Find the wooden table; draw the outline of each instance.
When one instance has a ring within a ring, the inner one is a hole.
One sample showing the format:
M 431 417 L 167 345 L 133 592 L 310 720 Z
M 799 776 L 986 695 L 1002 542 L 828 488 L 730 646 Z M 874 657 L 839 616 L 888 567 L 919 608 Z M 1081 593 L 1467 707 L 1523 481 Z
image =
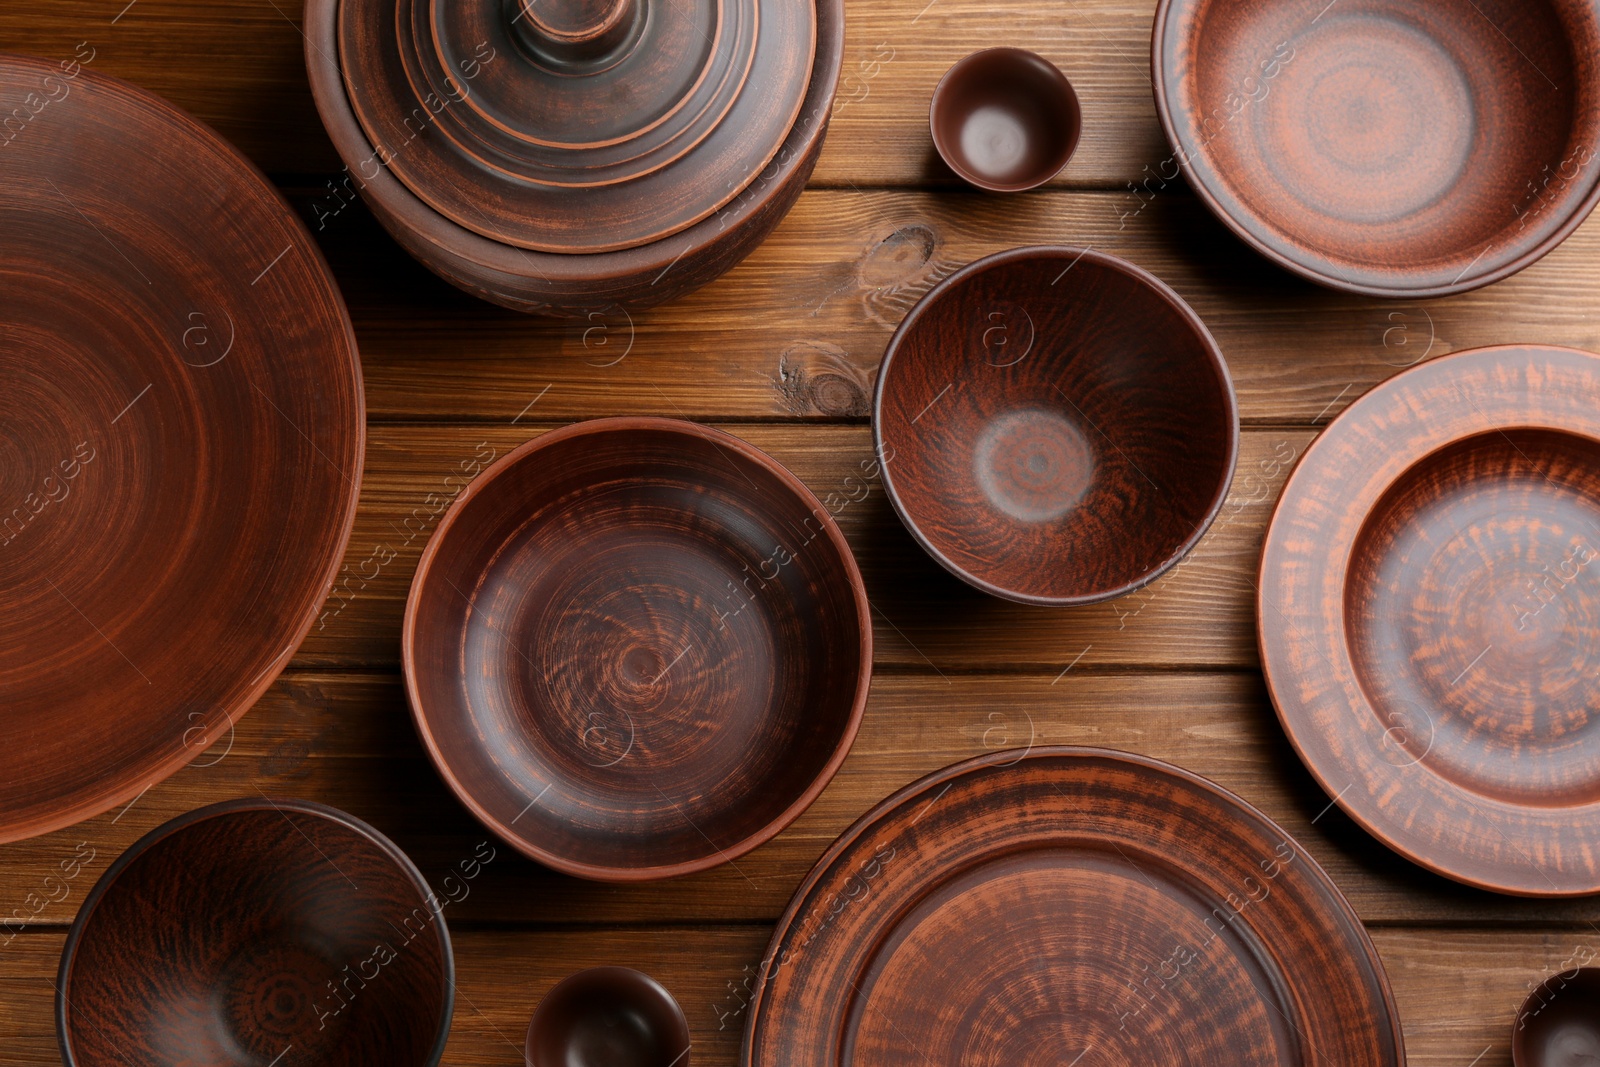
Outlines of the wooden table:
M 328 801 L 374 823 L 410 853 L 446 900 L 460 985 L 447 1064 L 521 1064 L 523 1028 L 542 993 L 569 971 L 606 962 L 633 964 L 661 978 L 688 1012 L 699 1067 L 734 1064 L 749 985 L 777 914 L 826 844 L 878 798 L 935 768 L 995 748 L 1044 743 L 1104 744 L 1178 762 L 1234 790 L 1284 825 L 1331 874 L 1369 927 L 1394 985 L 1413 1065 L 1501 1067 L 1516 1006 L 1536 980 L 1600 949 L 1600 899 L 1535 903 L 1471 891 L 1415 868 L 1359 831 L 1312 781 L 1287 745 L 1261 684 L 1253 629 L 1253 571 L 1265 524 L 1286 474 L 1326 421 L 1375 383 L 1427 357 L 1488 342 L 1545 341 L 1600 350 L 1600 222 L 1591 221 L 1538 266 L 1477 294 L 1426 303 L 1382 303 L 1319 290 L 1271 267 L 1232 238 L 1179 183 L 1161 181 L 1169 154 L 1154 113 L 1148 71 L 1151 0 L 852 0 L 843 83 L 826 150 L 809 189 L 767 245 L 717 284 L 667 309 L 559 325 L 518 316 L 464 296 L 409 260 L 357 204 L 344 204 L 328 181 L 340 169 L 308 97 L 295 0 L 44 0 L 0 8 L 0 49 L 64 59 L 87 41 L 94 69 L 132 79 L 194 112 L 243 148 L 294 200 L 325 249 L 349 302 L 365 365 L 370 434 L 361 507 L 345 568 L 321 619 L 283 676 L 231 736 L 128 806 L 52 835 L 0 848 L 0 915 L 28 918 L 0 928 L 0 1048 L 7 1063 L 56 1063 L 52 985 L 66 927 L 93 882 L 128 844 L 159 823 L 204 803 L 262 792 Z M 774 842 L 718 871 L 666 884 L 616 888 L 557 877 L 503 847 L 471 882 L 443 881 L 487 836 L 433 773 L 413 731 L 397 669 L 401 608 L 419 551 L 473 465 L 570 420 L 622 413 L 675 415 L 720 424 L 774 454 L 833 506 L 865 572 L 877 632 L 874 692 L 854 752 L 817 804 Z M 1222 517 L 1182 568 L 1135 597 L 1079 611 L 1026 609 L 981 597 L 945 574 L 906 536 L 878 485 L 854 479 L 871 449 L 866 411 L 875 367 L 894 325 L 930 285 L 980 254 L 1041 241 L 1087 245 L 1131 259 L 1169 282 L 1197 309 L 1221 343 L 1238 386 L 1245 428 L 1239 473 Z M 1063 67 L 1081 94 L 1087 127 L 1077 158 L 1046 191 L 1007 198 L 970 194 L 936 168 L 927 131 L 926 101 L 941 72 L 969 49 L 1008 42 L 1036 48 Z M 74 856 L 89 857 L 65 884 L 45 878 Z

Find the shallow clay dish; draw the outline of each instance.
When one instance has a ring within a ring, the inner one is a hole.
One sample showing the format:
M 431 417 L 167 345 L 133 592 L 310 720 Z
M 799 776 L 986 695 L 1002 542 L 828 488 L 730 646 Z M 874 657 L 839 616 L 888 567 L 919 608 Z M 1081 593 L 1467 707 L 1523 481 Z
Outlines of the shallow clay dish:
M 1600 660 L 1600 356 L 1568 349 L 1508 345 L 1441 357 L 1397 376 L 1356 402 L 1324 431 L 1288 480 L 1267 536 L 1261 566 L 1258 618 L 1263 665 L 1280 718 L 1307 766 L 1350 816 L 1395 850 L 1434 871 L 1481 888 L 1533 897 L 1600 892 L 1600 720 L 1591 685 Z
M 1600 1062 L 1600 968 L 1578 968 L 1549 977 L 1527 1000 L 1519 1012 L 1513 1028 L 1512 1056 L 1515 1067 L 1587 1067 Z
M 1090 603 L 1129 593 L 1164 573 L 1198 542 L 1224 502 L 1236 462 L 1239 430 L 1235 397 L 1225 362 L 1205 326 L 1177 294 L 1151 275 L 1118 258 L 1077 248 L 1017 249 L 979 260 L 934 287 L 901 323 L 882 360 L 874 403 L 874 438 L 889 495 L 910 532 L 945 568 L 981 590 L 1012 600 L 1045 606 Z
M 341 811 L 315 803 L 261 798 L 220 803 L 176 818 L 140 839 L 107 870 L 80 909 L 63 951 L 57 984 L 56 1017 L 61 1054 L 68 1067 L 119 1067 L 128 1063 L 205 1064 L 215 1067 L 434 1067 L 442 1055 L 450 1024 L 454 985 L 450 938 L 433 893 L 409 859 L 379 832 Z
M 1152 66 L 1157 107 L 1175 154 L 1157 169 L 1168 182 L 1183 170 L 1196 192 L 1238 236 L 1281 265 L 1328 286 L 1373 296 L 1417 298 L 1463 292 L 1507 277 L 1551 251 L 1586 218 L 1600 196 L 1600 14 L 1588 0 L 1335 0 L 1299 0 L 1265 5 L 1251 0 L 1161 0 L 1154 25 Z
M 777 926 L 752 997 L 742 1062 L 753 1067 L 829 1067 L 854 1063 L 1002 1067 L 1031 1063 L 1200 1063 L 1263 1067 L 1396 1067 L 1404 1062 L 1399 1025 L 1381 964 L 1359 921 L 1325 873 L 1277 825 L 1227 792 L 1188 772 L 1147 758 L 1103 750 L 1056 748 L 993 753 L 934 773 L 890 797 L 847 830 L 812 870 Z
M 930 106 L 930 124 L 934 144 L 942 159 L 959 176 L 976 187 L 995 192 L 1015 192 L 1034 188 L 1050 180 L 1067 164 L 1076 148 L 1082 128 L 1081 108 L 1076 93 L 1062 72 L 1042 56 L 1020 48 L 1002 47 L 975 52 L 952 66 L 935 89 Z
M 361 372 L 346 310 L 314 242 L 272 186 L 216 134 L 154 96 L 82 66 L 94 52 L 60 63 L 0 55 L 0 114 L 39 112 L 0 134 L 0 428 L 0 731 L 0 842 L 45 833 L 119 805 L 199 755 L 269 687 L 313 622 L 340 564 L 354 516 L 362 467 L 364 424 Z
M 709 868 L 743 854 L 775 835 L 815 799 L 842 761 L 855 735 L 866 699 L 871 663 L 871 630 L 865 593 L 853 557 L 826 509 L 794 476 L 759 450 L 720 431 L 673 419 L 628 418 L 581 423 L 544 435 L 508 455 L 462 492 L 423 554 L 406 609 L 402 653 L 412 708 L 425 744 L 450 787 L 485 824 L 526 855 L 573 875 L 616 881 L 662 878 Z
M 566 314 L 610 306 L 648 307 L 703 285 L 734 265 L 762 241 L 798 197 L 821 149 L 842 58 L 843 0 L 310 0 L 306 8 L 307 66 L 319 111 L 349 174 L 313 213 L 335 214 L 359 193 L 393 236 L 423 263 L 469 292 L 518 310 Z
M 691 1034 L 684 1013 L 672 995 L 651 977 L 626 967 L 599 967 L 581 971 L 563 980 L 544 997 L 531 1020 L 525 1043 L 525 1067 L 690 1067 Z

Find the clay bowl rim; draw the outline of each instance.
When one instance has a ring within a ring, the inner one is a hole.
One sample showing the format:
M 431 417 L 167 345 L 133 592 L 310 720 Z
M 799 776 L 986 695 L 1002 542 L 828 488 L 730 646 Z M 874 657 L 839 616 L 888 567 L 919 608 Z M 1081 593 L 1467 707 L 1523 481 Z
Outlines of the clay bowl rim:
M 870 807 L 837 837 L 809 869 L 776 922 L 762 959 L 771 961 L 817 883 L 827 875 L 839 857 L 878 822 L 911 799 L 980 769 L 1010 769 L 1026 761 L 1039 758 L 1090 759 L 1123 763 L 1164 774 L 1237 807 L 1249 817 L 1281 831 L 1294 844 L 1312 879 L 1332 889 L 1330 904 L 1365 940 L 1371 966 L 1380 980 L 1382 999 L 1392 1024 L 1395 1048 L 1404 1050 L 1401 1020 L 1387 971 L 1366 928 L 1340 885 L 1305 847 L 1279 823 L 1243 797 L 1212 780 L 1175 763 L 1121 749 L 1078 745 L 1043 745 L 1017 749 L 1003 749 L 962 759 L 933 771 L 900 788 Z M 768 985 L 763 976 L 751 997 L 740 1043 L 740 1064 L 750 1063 L 753 1050 L 754 1029 Z
M 1016 46 L 996 46 L 971 52 L 951 65 L 941 77 L 934 90 L 929 105 L 929 127 L 933 143 L 940 158 L 960 179 L 977 188 L 994 193 L 1024 192 L 1039 188 L 1054 179 L 1069 165 L 1080 144 L 1084 125 L 1081 101 L 1072 83 L 1054 62 L 1037 52 Z M 1030 62 L 1037 61 L 1052 71 L 1066 92 L 1072 111 L 1071 133 L 1059 163 L 1049 174 L 1023 182 L 1003 183 L 990 180 L 975 174 L 959 162 L 959 156 L 941 135 L 937 118 L 946 99 L 951 79 L 982 58 L 999 54 Z
M 66 992 L 85 931 L 104 896 L 115 886 L 124 871 L 156 845 L 197 823 L 247 812 L 293 813 L 324 819 L 352 831 L 372 843 L 392 861 L 395 869 L 407 879 L 431 912 L 442 950 L 441 984 L 442 1010 L 440 1028 L 426 1063 L 433 1067 L 442 1060 L 452 1024 L 455 987 L 455 963 L 451 936 L 436 895 L 410 857 L 390 839 L 368 823 L 340 809 L 316 801 L 262 796 L 258 798 L 244 797 L 212 804 L 181 814 L 146 833 L 126 849 L 101 876 L 83 902 L 69 929 L 56 975 L 54 1015 L 59 1049 L 66 1067 L 84 1067 L 71 1046 L 68 1018 L 72 1009 Z
M 1537 1000 L 1541 1011 L 1548 999 L 1540 996 L 1559 980 L 1563 980 L 1561 986 L 1581 980 L 1585 975 L 1589 976 L 1587 980 L 1594 983 L 1596 990 L 1600 992 L 1600 966 L 1583 966 L 1552 973 L 1530 992 L 1522 1003 L 1513 1019 L 1512 1026 L 1511 1055 L 1514 1067 L 1555 1067 L 1555 1065 L 1530 1055 L 1524 1055 L 1520 1036 L 1529 1029 L 1521 1024 Z M 1572 979 L 1563 979 L 1570 974 Z
M 219 153 L 232 157 L 243 179 L 256 182 L 273 204 L 283 210 L 290 229 L 305 238 L 299 251 L 305 255 L 308 273 L 335 296 L 349 368 L 353 370 L 352 395 L 357 409 L 353 437 L 356 457 L 365 458 L 368 434 L 364 371 L 348 305 L 318 241 L 279 189 L 256 164 L 217 131 L 185 109 L 135 83 L 102 71 L 85 71 L 92 80 L 101 80 L 114 90 L 137 98 L 142 105 L 174 118 L 193 135 L 212 144 Z M 180 751 L 147 771 L 140 781 L 78 801 L 50 819 L 36 821 L 25 830 L 12 834 L 0 829 L 0 844 L 26 840 L 72 826 L 138 797 L 148 786 L 167 780 L 191 759 L 197 750 L 191 746 L 180 746 Z M 225 711 L 215 726 L 206 726 L 198 750 L 207 749 L 232 730 L 274 684 L 319 617 L 329 594 L 319 596 L 302 621 L 292 628 L 288 650 L 252 684 L 244 686 L 241 697 Z M 337 535 L 337 548 L 324 566 L 320 586 L 329 590 L 340 573 L 356 524 L 365 464 L 359 464 L 346 480 L 351 487 Z M 56 68 L 37 57 L 0 50 L 0 62 L 26 60 L 48 71 Z
M 525 1035 L 524 1054 L 524 1067 L 541 1067 L 534 1057 L 535 1037 L 547 1004 L 559 993 L 568 987 L 606 975 L 616 975 L 649 990 L 652 996 L 671 1009 L 670 1013 L 678 1024 L 687 1043 L 684 1051 L 672 1067 L 687 1067 L 690 1059 L 688 1054 L 692 1046 L 691 1033 L 686 1015 L 676 997 L 659 981 L 644 971 L 624 965 L 599 965 L 573 972 L 559 981 L 542 996 L 532 1015 Z M 629 1003 L 637 1002 L 630 997 Z
M 1587 196 L 1537 245 L 1511 260 L 1477 274 L 1466 273 L 1455 283 L 1427 286 L 1373 285 L 1351 280 L 1276 251 L 1222 205 L 1221 199 L 1178 141 L 1168 81 L 1178 81 L 1162 62 L 1162 48 L 1169 32 L 1169 23 L 1196 13 L 1201 6 L 1216 0 L 1158 0 L 1151 36 L 1151 70 L 1156 109 L 1174 161 L 1181 168 L 1195 194 L 1232 233 L 1271 262 L 1303 278 L 1330 289 L 1383 299 L 1430 299 L 1466 293 L 1497 283 L 1530 267 L 1556 249 L 1586 221 L 1600 201 L 1600 176 L 1595 179 Z
M 1044 607 L 1087 606 L 1120 598 L 1151 584 L 1181 562 L 1210 530 L 1227 499 L 1236 472 L 1241 436 L 1237 395 L 1224 355 L 1203 320 L 1173 288 L 1142 268 L 1119 257 L 1090 249 L 1059 245 L 1039 245 L 1010 249 L 977 259 L 937 284 L 924 295 L 897 327 L 883 355 L 875 385 L 872 408 L 873 443 L 886 491 L 904 527 L 927 553 L 951 574 L 984 593 L 1016 603 Z M 1051 597 L 1002 588 L 964 570 L 935 546 L 909 514 L 893 478 L 893 461 L 885 459 L 882 432 L 882 413 L 887 375 L 902 343 L 925 311 L 963 281 L 995 267 L 1028 260 L 1062 258 L 1084 261 L 1116 271 L 1153 292 L 1192 327 L 1217 373 L 1232 424 L 1225 473 L 1206 513 L 1191 533 L 1168 558 L 1145 574 L 1118 587 L 1098 593 Z
M 1293 728 L 1277 696 L 1278 686 L 1274 684 L 1275 669 L 1268 653 L 1266 598 L 1269 550 L 1274 529 L 1297 480 L 1309 477 L 1305 460 L 1328 433 L 1348 420 L 1353 421 L 1368 399 L 1417 372 L 1499 352 L 1526 351 L 1580 356 L 1600 363 L 1600 354 L 1569 346 L 1534 343 L 1504 343 L 1467 348 L 1425 360 L 1373 386 L 1323 426 L 1294 463 L 1267 520 L 1255 571 L 1254 617 L 1258 660 L 1273 711 L 1298 760 L 1325 794 L 1364 832 L 1402 859 L 1434 875 L 1474 889 L 1515 898 L 1551 900 L 1573 899 L 1600 893 L 1600 877 L 1586 888 L 1544 888 L 1507 884 L 1453 870 L 1397 840 L 1391 832 L 1344 801 L 1351 786 L 1333 786 L 1324 769 L 1309 757 L 1305 739 Z M 1600 437 L 1573 428 L 1531 421 L 1496 424 L 1485 414 L 1479 426 L 1411 456 L 1400 476 L 1459 442 L 1498 432 L 1551 431 L 1600 443 Z M 1344 551 L 1340 566 L 1348 567 L 1349 550 L 1357 544 L 1355 539 Z M 1379 501 L 1393 481 L 1378 493 Z
M 600 882 L 625 883 L 665 880 L 712 869 L 737 859 L 775 837 L 812 805 L 835 776 L 853 746 L 865 713 L 873 667 L 873 640 L 870 607 L 859 566 L 836 521 L 806 485 L 785 466 L 760 449 L 725 431 L 687 420 L 655 416 L 613 416 L 575 422 L 547 432 L 520 445 L 488 467 L 463 489 L 439 522 L 421 555 L 407 597 L 401 636 L 402 665 L 410 714 L 433 764 L 457 799 L 486 827 L 523 855 L 561 873 Z M 441 549 L 454 526 L 471 502 L 494 486 L 509 469 L 546 448 L 583 436 L 640 433 L 670 433 L 707 442 L 720 450 L 732 451 L 768 472 L 816 514 L 824 516 L 828 540 L 842 560 L 858 616 L 860 662 L 849 716 L 827 763 L 801 795 L 762 828 L 738 842 L 697 859 L 652 867 L 604 866 L 571 859 L 536 845 L 490 814 L 462 784 L 443 757 L 418 698 L 415 646 L 419 600 Z

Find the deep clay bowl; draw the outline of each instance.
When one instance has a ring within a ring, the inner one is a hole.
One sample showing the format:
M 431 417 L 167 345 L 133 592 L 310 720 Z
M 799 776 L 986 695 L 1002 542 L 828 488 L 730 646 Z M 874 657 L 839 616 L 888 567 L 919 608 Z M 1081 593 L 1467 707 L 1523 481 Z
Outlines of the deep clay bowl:
M 1154 23 L 1152 64 L 1157 107 L 1174 151 L 1165 179 L 1183 169 L 1200 197 L 1242 238 L 1281 265 L 1328 286 L 1381 297 L 1423 297 L 1462 292 L 1505 278 L 1547 254 L 1582 222 L 1600 197 L 1600 20 L 1589 0 L 1479 0 L 1460 4 L 1423 0 L 1307 0 L 1262 5 L 1252 0 L 1162 0 Z
M 934 144 L 942 159 L 959 176 L 976 187 L 995 192 L 1014 192 L 1034 188 L 1050 180 L 1068 163 L 1077 146 L 1082 126 L 1081 105 L 1068 79 L 1044 57 L 1020 48 L 1002 47 L 976 52 L 959 61 L 945 74 L 934 92 L 930 107 L 930 125 Z
M 689 1067 L 690 1031 L 684 1012 L 669 992 L 646 974 L 626 967 L 598 967 L 579 972 L 561 981 L 543 998 L 531 1020 L 525 1043 L 525 1067 Z
M 939 563 L 973 586 L 1006 599 L 1040 606 L 1100 602 L 1132 591 L 1171 568 L 1202 536 L 1224 501 L 1236 461 L 1239 433 L 1236 400 L 1224 359 L 1205 326 L 1176 293 L 1148 273 L 1115 257 L 1085 250 L 1041 247 L 1009 251 L 977 261 L 934 287 L 906 318 L 885 351 L 875 394 L 874 438 L 889 495 L 910 532 Z
M 1600 968 L 1579 968 L 1552 976 L 1530 995 L 1519 1012 L 1513 1027 L 1512 1056 L 1515 1067 L 1589 1067 L 1600 1062 Z
M 850 747 L 864 707 L 871 664 L 870 622 L 865 594 L 852 554 L 826 509 L 793 475 L 757 449 L 720 431 L 673 419 L 628 418 L 581 423 L 546 434 L 506 456 L 461 494 L 423 554 L 405 612 L 403 660 L 414 717 L 429 752 L 451 788 L 484 823 L 524 854 L 569 874 L 626 882 L 680 875 L 733 859 L 778 833 L 819 795 Z
M 441 1060 L 453 1002 L 453 955 L 444 919 L 423 877 L 399 849 L 375 830 L 341 811 L 316 803 L 261 798 L 230 801 L 200 809 L 166 823 L 132 845 L 101 878 L 79 911 L 63 951 L 57 986 L 57 1034 L 68 1067 L 110 1067 L 136 1063 L 295 1067 L 432 1067 Z

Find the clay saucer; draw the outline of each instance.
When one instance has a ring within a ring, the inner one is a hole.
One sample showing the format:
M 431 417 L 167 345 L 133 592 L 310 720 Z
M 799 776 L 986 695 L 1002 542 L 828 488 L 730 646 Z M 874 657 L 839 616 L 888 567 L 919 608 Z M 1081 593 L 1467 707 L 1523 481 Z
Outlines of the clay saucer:
M 271 1063 L 301 1067 L 434 1067 L 441 1059 L 450 1025 L 454 986 L 451 941 L 433 892 L 408 858 L 379 832 L 341 811 L 315 803 L 261 798 L 220 803 L 176 818 L 137 841 L 106 871 L 80 909 L 64 947 L 56 989 L 57 1034 L 66 1067 L 118 1067 L 132 1062 L 250 1067 Z
M 1418 298 L 1463 292 L 1507 277 L 1547 254 L 1578 227 L 1600 199 L 1600 18 L 1591 4 L 1574 0 L 1487 0 L 1460 4 L 1423 0 L 1302 0 L 1265 4 L 1250 0 L 1161 0 L 1154 23 L 1152 64 L 1156 103 L 1175 156 L 1157 169 L 1166 181 L 1183 171 L 1202 200 L 1244 240 L 1284 267 L 1331 287 L 1372 296 Z
M 1063 169 L 1075 151 L 1082 129 L 1081 109 L 1075 92 L 1063 73 L 1041 55 L 1019 48 L 1001 47 L 975 52 L 952 66 L 935 89 L 930 106 L 930 127 L 937 152 L 956 174 L 974 186 L 993 192 L 1017 192 L 1041 186 Z
M 1600 666 L 1600 410 L 1600 355 L 1543 346 L 1509 346 L 1464 352 L 1427 362 L 1373 389 L 1330 424 L 1290 476 L 1266 537 L 1259 584 L 1258 617 L 1262 660 L 1274 702 L 1292 743 L 1331 797 L 1374 836 L 1429 869 L 1474 886 L 1511 894 L 1552 897 L 1600 892 L 1600 715 L 1591 682 Z
M 0 693 L 0 842 L 45 833 L 121 805 L 200 755 L 268 689 L 314 621 L 336 576 L 356 511 L 364 442 L 362 374 L 346 309 L 314 241 L 270 183 L 216 133 L 149 93 L 68 60 L 57 63 L 0 55 L 0 114 L 41 109 L 30 121 L 0 130 L 0 406 Z
M 627 418 L 582 423 L 546 434 L 506 456 L 460 494 L 423 554 L 407 605 L 402 649 L 409 696 L 422 739 L 449 786 L 486 825 L 523 853 L 560 870 L 589 878 L 622 881 L 674 877 L 734 859 L 777 834 L 815 799 L 844 759 L 862 716 L 871 668 L 871 629 L 865 593 L 852 555 L 826 508 L 787 470 L 745 442 L 714 429 L 669 419 Z
M 978 589 L 1018 602 L 1043 605 L 1090 604 L 1131 592 L 1170 569 L 1198 542 L 1223 504 L 1236 462 L 1239 429 L 1235 397 L 1225 362 L 1204 324 L 1176 293 L 1145 271 L 1115 257 L 1087 250 L 1042 247 L 1012 250 L 975 262 L 934 287 L 901 323 L 883 358 L 875 395 L 874 437 L 889 495 L 909 531 L 940 564 Z
M 639 971 L 623 967 L 599 967 L 579 972 L 563 980 L 544 997 L 530 1022 L 525 1045 L 525 1067 L 690 1067 L 690 1030 L 683 1011 L 671 994 L 653 979 Z
M 1513 1028 L 1512 1057 L 1515 1067 L 1589 1067 L 1600 1062 L 1600 968 L 1579 968 L 1552 976 L 1531 994 L 1519 1012 Z

